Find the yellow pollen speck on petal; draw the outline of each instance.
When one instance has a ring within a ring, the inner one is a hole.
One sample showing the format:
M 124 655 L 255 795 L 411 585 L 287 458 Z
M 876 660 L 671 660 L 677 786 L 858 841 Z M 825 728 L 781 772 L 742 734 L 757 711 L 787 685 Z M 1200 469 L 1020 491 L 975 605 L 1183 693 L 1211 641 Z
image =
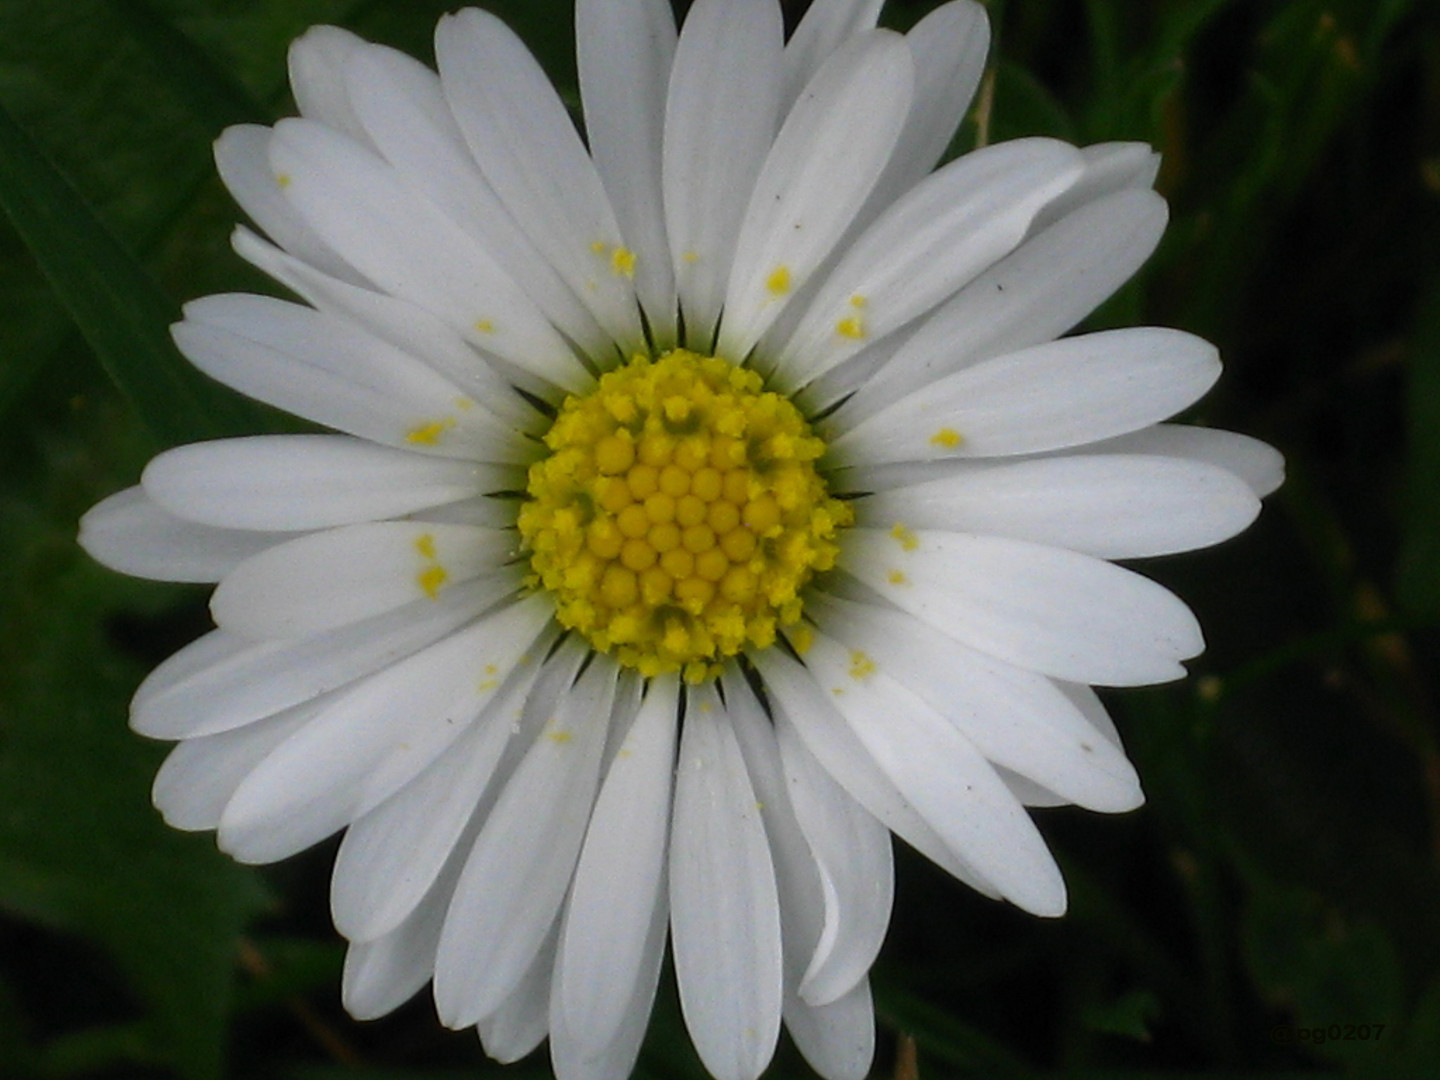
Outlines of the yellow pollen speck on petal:
M 887 575 L 887 582 L 893 585 L 903 585 L 908 584 L 908 579 L 904 572 L 898 569 L 891 569 Z
M 558 622 L 645 678 L 675 672 L 692 685 L 716 678 L 727 658 L 773 645 L 783 632 L 807 648 L 811 637 L 802 624 L 804 590 L 814 574 L 833 568 L 839 555 L 838 534 L 855 520 L 849 503 L 830 496 L 815 464 L 826 450 L 795 405 L 766 387 L 758 372 L 681 348 L 653 358 L 643 354 L 602 375 L 590 393 L 568 397 L 542 440 L 550 454 L 531 465 L 517 523 L 530 585 L 550 594 Z
M 929 440 L 931 444 L 948 449 L 953 449 L 961 444 L 963 438 L 954 428 L 942 427 Z
M 849 316 L 839 320 L 835 328 L 837 335 L 850 340 L 862 340 L 866 335 L 863 320 L 857 316 Z
M 415 548 L 422 557 L 428 560 L 434 560 L 436 557 L 436 549 L 433 534 L 429 533 L 424 533 L 415 539 Z
M 692 250 L 690 250 L 683 253 L 681 257 L 684 262 L 689 263 L 694 263 L 699 261 L 700 257 L 699 253 Z
M 288 174 L 282 173 L 275 176 L 277 186 L 283 190 L 289 187 L 292 182 L 292 177 Z
M 874 674 L 877 669 L 873 660 L 865 652 L 858 650 L 853 650 L 850 655 L 849 675 L 856 680 L 863 680 Z
M 604 254 L 607 249 L 606 243 L 596 240 L 591 243 L 590 247 L 592 252 L 596 254 Z
M 476 321 L 473 325 L 475 330 L 481 333 L 490 334 L 495 332 L 495 326 L 492 320 L 487 318 L 483 318 Z
M 859 309 L 864 307 L 868 301 L 866 297 L 858 293 L 851 296 L 849 300 L 850 306 Z
M 570 743 L 573 739 L 573 733 L 566 731 L 555 731 L 548 733 L 547 737 L 553 742 L 558 745 L 564 745 Z
M 444 568 L 438 565 L 433 565 L 421 571 L 417 576 L 417 582 L 425 595 L 431 599 L 436 599 L 441 588 L 448 579 L 448 574 Z
M 912 551 L 919 547 L 918 538 L 902 522 L 896 522 L 890 531 L 890 535 L 898 542 L 904 551 Z
M 791 289 L 791 272 L 787 265 L 781 264 L 774 269 L 766 280 L 766 286 L 771 294 L 778 296 L 786 294 Z
M 406 441 L 412 444 L 430 446 L 438 444 L 441 438 L 446 431 L 455 426 L 455 420 L 449 417 L 429 422 L 416 427 L 406 434 Z
M 623 247 L 616 247 L 611 255 L 611 264 L 613 272 L 618 276 L 633 279 L 635 272 L 637 257 L 634 252 Z
M 454 399 L 453 403 L 460 411 L 469 411 L 474 408 L 475 402 L 470 398 L 461 396 Z

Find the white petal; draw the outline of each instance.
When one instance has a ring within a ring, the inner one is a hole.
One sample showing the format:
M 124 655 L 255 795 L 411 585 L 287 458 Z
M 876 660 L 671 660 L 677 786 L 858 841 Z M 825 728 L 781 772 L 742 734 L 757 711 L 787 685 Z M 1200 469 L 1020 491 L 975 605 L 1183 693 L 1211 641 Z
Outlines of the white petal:
M 981 894 L 998 899 L 999 893 L 977 869 L 956 853 L 879 768 L 872 756 L 837 712 L 828 693 L 822 690 L 808 669 L 775 648 L 752 657 L 765 679 L 782 753 L 790 763 L 803 752 L 812 755 L 857 802 L 927 858 Z
M 500 611 L 339 694 L 320 714 L 272 753 L 239 787 L 221 819 L 218 844 L 241 862 L 269 862 L 313 844 L 382 802 L 426 767 L 475 719 L 536 637 L 549 613 L 538 596 Z M 489 678 L 476 678 L 489 664 L 497 668 Z
M 782 1001 L 781 932 L 774 870 L 755 795 L 741 752 L 713 686 L 701 686 L 690 690 L 677 772 L 670 872 L 670 903 L 674 961 L 683 1015 L 700 1058 L 716 1080 L 755 1080 L 771 1059 L 778 1034 Z
M 288 57 L 289 78 L 293 95 L 302 116 L 358 138 L 362 131 L 349 102 L 343 74 L 346 59 L 355 52 L 367 48 L 367 43 L 352 33 L 337 26 L 314 26 L 291 44 Z
M 1259 501 L 1249 487 L 1232 473 L 1213 465 L 1172 457 L 1109 453 L 1068 455 L 1023 461 L 976 465 L 948 477 L 879 492 L 855 503 L 859 523 L 886 526 L 901 520 L 911 527 L 1001 535 L 1065 548 L 1107 559 L 1135 558 L 1191 550 L 1217 543 L 1244 530 L 1259 514 Z
M 214 155 L 220 177 L 234 199 L 255 224 L 278 245 L 297 258 L 324 272 L 353 283 L 363 282 L 363 278 L 323 241 L 285 198 L 275 179 L 269 160 L 270 128 L 243 123 L 226 128 L 214 145 Z
M 511 432 L 452 384 L 423 363 L 347 321 L 296 304 L 259 296 L 233 294 L 210 296 L 185 305 L 185 320 L 171 327 L 179 349 L 202 371 L 243 393 L 309 419 L 376 442 L 445 456 L 523 461 L 524 453 Z
M 478 1023 L 477 1030 L 487 1055 L 503 1064 L 513 1063 L 528 1055 L 544 1040 L 548 1029 L 548 1010 L 556 946 L 556 928 L 552 926 L 539 950 L 515 988 L 497 1009 Z
M 778 6 L 769 0 L 697 0 L 688 14 L 679 41 L 668 90 L 663 143 L 664 208 L 675 277 L 686 322 L 689 345 L 707 352 L 723 305 L 738 233 L 756 180 L 779 125 L 780 67 L 783 27 Z
M 786 47 L 784 59 L 785 85 L 783 103 L 787 112 L 808 83 L 826 60 L 851 37 L 874 28 L 884 0 L 817 0 L 809 6 Z
M 556 1080 L 627 1080 L 632 1074 L 648 1024 L 662 965 L 668 920 L 668 907 L 662 895 L 661 902 L 654 905 L 642 955 L 639 979 L 628 1000 L 623 1006 L 621 1024 L 608 1044 L 598 1052 L 573 1038 L 568 1030 L 566 1011 L 556 1008 L 553 996 L 550 1017 L 550 1048 Z M 558 984 L 557 979 L 552 985 L 552 995 Z
M 541 668 L 538 646 L 469 728 L 417 778 L 350 826 L 341 842 L 332 875 L 331 908 L 336 929 L 352 941 L 373 940 L 389 933 L 414 910 L 451 856 L 471 820 L 482 818 L 495 801 L 498 786 L 495 781 L 503 755 L 528 745 L 537 727 L 522 710 Z
M 172 749 L 157 773 L 152 789 L 152 801 L 170 826 L 187 831 L 209 830 L 217 827 L 225 806 L 246 776 L 276 747 L 316 714 L 321 705 L 310 702 L 233 730 L 183 741 Z
M 93 559 L 118 572 L 163 581 L 207 583 L 217 581 L 245 560 L 285 540 L 285 534 L 216 528 L 180 519 L 160 508 L 138 484 L 106 498 L 81 517 L 78 543 Z
M 515 223 L 477 166 L 449 109 L 435 71 L 406 55 L 390 48 L 371 47 L 350 56 L 345 69 L 351 101 L 369 139 L 405 180 L 481 245 L 557 328 L 586 350 L 602 348 L 605 337 L 598 324 Z
M 863 1080 L 869 1073 L 874 1055 L 875 1034 L 874 1013 L 868 981 L 863 979 L 843 996 L 823 1005 L 811 1005 L 798 998 L 788 1001 L 785 1012 L 785 1024 L 793 1040 L 812 1068 L 827 1080 Z
M 443 18 L 436 31 L 436 56 L 445 96 L 475 159 L 512 216 L 617 344 L 627 353 L 645 347 L 632 283 L 623 258 L 624 242 L 599 176 L 569 116 L 542 69 L 513 32 L 491 13 L 471 8 Z
M 443 592 L 472 579 L 498 570 L 509 584 L 496 586 L 511 592 L 519 586 L 518 573 L 502 569 L 514 545 L 514 533 L 468 526 L 396 521 L 361 523 L 313 533 L 272 548 L 244 562 L 224 578 L 211 598 L 211 612 L 218 626 L 256 640 L 305 637 L 364 619 L 423 598 L 437 601 Z
M 664 905 L 663 888 L 678 717 L 678 684 L 672 676 L 654 681 L 626 738 L 614 758 L 594 806 L 575 874 L 562 931 L 552 1011 L 561 1017 L 574 1054 L 582 1058 L 600 1054 L 622 1028 L 633 996 L 647 972 L 646 944 L 656 907 Z
M 352 944 L 347 951 L 342 980 L 342 1001 L 347 1011 L 358 1020 L 375 1019 L 392 1011 L 414 995 L 431 978 L 443 916 L 459 872 L 457 858 L 449 864 L 424 899 L 404 922 L 385 936 L 374 941 Z
M 960 731 L 882 670 L 856 661 L 851 651 L 819 633 L 806 655 L 806 664 L 832 696 L 836 707 L 879 765 L 947 844 L 982 871 L 1007 899 L 1035 915 L 1060 915 L 1065 907 L 1064 884 L 1045 843 L 1023 809 L 977 749 Z
M 964 117 L 983 74 L 990 43 L 989 22 L 984 8 L 971 0 L 952 0 L 924 16 L 906 36 L 917 68 L 914 101 L 894 153 L 861 217 L 877 213 L 920 180 L 940 161 Z
M 823 631 L 848 645 L 861 666 L 873 666 L 910 690 L 957 727 L 985 757 L 1086 808 L 1112 813 L 1132 809 L 1142 801 L 1135 771 L 1119 748 L 1097 735 L 1085 717 L 1051 681 L 969 649 L 909 615 L 887 607 L 860 605 L 819 595 L 807 607 Z
M 1032 453 L 1081 445 L 1144 427 L 1171 416 L 1200 398 L 1217 380 L 1221 369 L 1215 347 L 1192 334 L 1155 327 L 1134 327 L 1067 338 L 985 361 L 922 387 L 834 438 L 830 445 L 838 461 L 870 464 L 958 457 L 979 457 Z
M 775 730 L 745 678 L 732 670 L 723 681 L 728 713 L 752 781 L 774 863 L 780 905 L 784 972 L 783 1016 L 806 1057 L 832 1066 L 845 1062 L 844 1075 L 864 1075 L 873 1054 L 873 1019 L 869 1013 L 855 1016 L 855 1009 L 816 1009 L 801 999 L 798 991 L 815 951 L 829 933 L 835 933 L 833 904 L 823 871 L 798 820 L 789 793 L 794 785 L 785 774 Z M 868 966 L 868 960 L 854 979 L 833 996 L 837 999 L 857 985 Z M 841 1023 L 827 1026 L 819 1013 L 829 1013 Z M 866 993 L 860 1003 L 868 1010 L 870 1002 Z M 889 911 L 888 896 L 883 909 Z
M 737 360 L 744 357 L 781 311 L 787 299 L 806 284 L 850 225 L 887 162 L 909 108 L 913 84 L 913 61 L 903 38 L 888 31 L 873 31 L 853 38 L 833 54 L 807 86 L 780 131 L 760 173 L 738 236 L 718 345 L 719 353 Z
M 446 592 L 438 601 L 424 600 L 359 623 L 302 640 L 255 643 L 219 629 L 199 639 L 160 664 L 140 686 L 132 703 L 131 726 L 141 734 L 160 739 L 190 738 L 225 731 L 311 699 L 404 658 L 453 631 L 497 600 L 492 579 L 468 584 Z
M 446 920 L 436 968 L 436 1004 L 443 1021 L 451 1027 L 473 1023 L 494 1012 L 521 981 L 556 916 L 569 885 L 595 795 L 608 718 L 611 713 L 617 669 L 611 660 L 600 656 L 561 699 L 558 707 L 505 787 L 471 851 Z
M 232 246 L 243 258 L 296 293 L 322 313 L 352 323 L 435 370 L 506 427 L 533 433 L 539 418 L 535 409 L 513 391 L 518 384 L 540 397 L 555 393 L 552 384 L 471 346 L 452 326 L 418 305 L 372 289 L 353 286 L 289 256 L 240 226 L 232 236 Z
M 1147 190 L 1126 190 L 1085 206 L 1034 237 L 980 276 L 931 317 L 871 381 L 837 388 L 832 398 L 858 388 L 854 398 L 844 406 L 843 414 L 852 425 L 905 395 L 976 362 L 1053 339 L 1072 328 L 1137 270 L 1154 250 L 1164 230 L 1168 212 L 1162 198 Z
M 1038 210 L 1072 183 L 1083 169 L 1081 156 L 1074 148 L 1055 140 L 1035 138 L 1009 141 L 969 154 L 928 177 L 899 199 L 848 250 L 816 296 L 799 327 L 775 362 L 780 375 L 793 386 L 807 382 L 859 351 L 867 341 L 881 338 L 935 307 L 1021 242 Z
M 873 963 L 888 927 L 893 897 L 893 869 L 891 843 L 887 827 L 852 798 L 801 743 L 780 733 L 779 748 L 792 805 L 819 867 L 825 903 L 825 923 L 814 953 L 798 987 L 799 995 L 812 1005 L 826 1005 L 853 989 Z
M 1039 232 L 1087 204 L 1126 189 L 1151 189 L 1158 172 L 1161 157 L 1146 144 L 1137 142 L 1109 142 L 1084 147 L 1081 151 L 1086 163 L 1084 174 L 1062 195 L 1037 216 L 1034 229 Z
M 182 446 L 160 454 L 146 466 L 141 480 L 148 496 L 171 513 L 208 526 L 256 530 L 307 530 L 394 517 L 514 485 L 514 470 L 425 456 L 383 447 L 350 437 L 304 435 L 239 438 Z
M 1284 458 L 1276 449 L 1250 436 L 1221 430 L 1170 424 L 1161 424 L 1095 444 L 1088 448 L 1095 451 L 1168 456 L 1208 463 L 1224 469 L 1239 477 L 1261 498 L 1272 493 L 1284 482 Z
M 381 288 L 440 315 L 474 345 L 570 390 L 582 387 L 584 373 L 563 339 L 497 261 L 424 197 L 403 182 L 394 168 L 357 142 L 318 125 L 292 119 L 277 123 L 270 150 L 272 166 L 287 198 L 326 241 Z
M 1163 587 L 1135 573 L 1091 557 L 1023 541 L 929 530 L 908 531 L 902 524 L 889 533 L 864 527 L 846 530 L 840 564 L 895 605 L 974 648 L 1015 665 L 1072 681 L 1111 686 L 1143 685 L 1182 678 L 1186 672 L 1178 661 L 1195 656 L 1204 648 L 1199 626 L 1186 606 Z
M 658 345 L 675 342 L 675 288 L 664 221 L 661 170 L 666 96 L 677 39 L 673 13 L 667 0 L 579 0 L 575 8 L 575 33 L 580 90 L 590 151 L 628 247 L 636 254 L 635 284 Z

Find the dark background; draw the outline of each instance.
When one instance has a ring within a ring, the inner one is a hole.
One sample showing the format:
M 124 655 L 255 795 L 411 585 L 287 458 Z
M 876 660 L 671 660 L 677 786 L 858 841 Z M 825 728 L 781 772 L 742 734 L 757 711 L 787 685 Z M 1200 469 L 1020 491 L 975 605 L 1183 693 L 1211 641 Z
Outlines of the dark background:
M 1250 533 L 1217 549 L 1145 565 L 1197 608 L 1211 644 L 1185 684 L 1107 696 L 1150 796 L 1144 809 L 1117 819 L 1062 809 L 1037 815 L 1065 867 L 1073 904 L 1063 921 L 1040 921 L 981 899 L 902 850 L 895 921 L 874 976 L 881 1034 L 876 1076 L 1440 1075 L 1440 771 L 1435 698 L 1440 619 L 1440 5 L 1426 0 L 993 0 L 998 43 L 982 123 L 992 141 L 1025 134 L 1149 141 L 1166 155 L 1159 186 L 1172 203 L 1172 229 L 1149 267 L 1091 322 L 1177 325 L 1219 343 L 1228 373 L 1192 419 L 1261 436 L 1286 452 L 1289 480 Z M 235 210 L 214 175 L 209 143 L 225 124 L 288 114 L 284 46 L 311 23 L 334 22 L 429 59 L 431 29 L 448 4 L 388 0 L 0 0 L 0 228 L 0 1077 L 411 1079 L 549 1073 L 543 1053 L 505 1072 L 485 1061 L 474 1035 L 441 1030 L 424 995 L 385 1022 L 353 1024 L 337 1004 L 341 947 L 327 915 L 328 847 L 257 873 L 216 854 L 211 837 L 172 833 L 149 806 L 148 785 L 164 750 L 125 729 L 126 700 L 144 671 L 207 627 L 203 591 L 127 580 L 93 566 L 73 544 L 77 516 L 101 497 L 133 482 L 146 457 L 171 442 L 283 424 L 177 371 L 164 330 L 182 300 L 216 290 L 268 288 L 228 250 Z M 488 5 L 512 22 L 575 102 L 569 3 L 510 0 Z M 702 1077 L 666 986 L 639 1067 L 645 1077 Z M 934 4 L 891 0 L 885 21 L 905 29 Z M 809 1075 L 784 1042 L 771 1076 Z M 954 150 L 975 144 L 972 115 Z

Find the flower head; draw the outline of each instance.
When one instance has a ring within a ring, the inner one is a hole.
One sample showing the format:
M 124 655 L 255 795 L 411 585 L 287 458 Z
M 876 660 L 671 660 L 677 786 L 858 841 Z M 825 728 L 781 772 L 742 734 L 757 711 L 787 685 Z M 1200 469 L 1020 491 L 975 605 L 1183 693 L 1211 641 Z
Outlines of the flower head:
M 1062 337 L 1149 256 L 1166 220 L 1148 147 L 1024 139 L 975 151 L 934 171 L 978 82 L 989 36 L 982 8 L 968 0 L 943 5 L 904 36 L 874 27 L 878 2 L 818 0 L 787 43 L 775 0 L 697 0 L 678 34 L 666 0 L 578 0 L 577 34 L 586 141 L 516 36 L 478 9 L 443 19 L 435 40 L 439 71 L 330 27 L 310 31 L 290 54 L 299 119 L 229 129 L 216 144 L 221 175 L 256 227 L 236 231 L 237 251 L 302 299 L 217 295 L 190 303 L 173 334 L 186 356 L 218 380 L 335 432 L 219 441 L 171 449 L 83 520 L 85 547 L 113 568 L 158 579 L 213 582 L 216 629 L 156 669 L 134 698 L 135 730 L 179 742 L 156 779 L 155 802 L 177 828 L 218 830 L 221 847 L 250 863 L 282 858 L 344 828 L 333 879 L 334 921 L 349 941 L 344 1001 L 361 1018 L 390 1011 L 430 981 L 444 1022 L 477 1027 L 490 1054 L 511 1061 L 548 1039 L 561 1077 L 623 1077 L 635 1060 L 669 936 L 686 1021 L 705 1065 L 722 1080 L 763 1071 L 782 1023 L 821 1075 L 863 1077 L 874 1045 L 867 975 L 889 921 L 892 831 L 973 888 L 1044 916 L 1062 913 L 1065 887 L 1027 808 L 1065 803 L 1118 812 L 1141 803 L 1138 781 L 1092 688 L 1173 680 L 1202 645 L 1196 621 L 1174 595 L 1111 560 L 1200 548 L 1244 529 L 1281 471 L 1273 450 L 1238 435 L 1161 423 L 1205 393 L 1220 371 L 1214 348 L 1189 334 L 1150 327 Z

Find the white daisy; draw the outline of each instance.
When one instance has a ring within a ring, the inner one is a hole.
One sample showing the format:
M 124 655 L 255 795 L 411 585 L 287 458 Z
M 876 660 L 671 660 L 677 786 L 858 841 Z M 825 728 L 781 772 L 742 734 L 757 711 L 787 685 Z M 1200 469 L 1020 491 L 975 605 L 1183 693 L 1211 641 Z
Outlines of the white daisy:
M 1161 423 L 1202 396 L 1220 372 L 1214 348 L 1181 331 L 1145 327 L 1061 338 L 1149 256 L 1166 221 L 1149 148 L 1024 139 L 975 151 L 933 172 L 979 80 L 989 37 L 983 9 L 968 0 L 943 5 L 906 35 L 875 28 L 879 0 L 818 0 L 787 43 L 775 0 L 697 0 L 678 34 L 666 0 L 578 0 L 577 35 L 587 142 L 519 39 L 489 13 L 467 9 L 439 24 L 438 71 L 333 27 L 311 30 L 290 53 L 298 119 L 229 129 L 216 144 L 220 174 L 259 231 L 237 230 L 235 248 L 304 301 L 226 294 L 189 303 L 174 339 L 203 372 L 337 433 L 227 440 L 171 449 L 83 520 L 82 543 L 110 567 L 159 580 L 215 582 L 216 629 L 156 669 L 135 695 L 133 727 L 178 743 L 156 779 L 155 802 L 175 827 L 217 830 L 221 847 L 247 863 L 282 859 L 344 828 L 331 894 L 336 925 L 350 941 L 343 998 L 356 1017 L 383 1015 L 430 982 L 444 1023 L 477 1027 L 490 1055 L 512 1061 L 547 1038 L 560 1077 L 623 1077 L 636 1060 L 669 934 L 684 1014 L 699 1054 L 716 1078 L 754 1078 L 770 1060 L 781 1021 L 822 1076 L 863 1077 L 874 1046 L 868 978 L 892 904 L 890 830 L 978 891 L 1050 917 L 1065 909 L 1064 884 L 1026 808 L 1067 803 L 1113 813 L 1141 803 L 1138 781 L 1092 688 L 1171 681 L 1203 646 L 1195 619 L 1167 590 L 1108 561 L 1200 548 L 1243 530 L 1280 477 L 1279 455 L 1244 436 Z

